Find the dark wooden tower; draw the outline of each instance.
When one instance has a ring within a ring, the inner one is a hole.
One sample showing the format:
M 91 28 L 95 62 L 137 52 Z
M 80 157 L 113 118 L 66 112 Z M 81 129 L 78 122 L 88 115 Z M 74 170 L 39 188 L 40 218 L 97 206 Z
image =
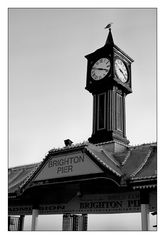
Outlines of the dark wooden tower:
M 131 80 L 131 64 L 133 61 L 130 57 L 114 44 L 110 26 L 107 39 L 105 45 L 94 52 L 85 56 L 88 60 L 87 67 L 87 73 L 86 88 L 93 96 L 93 130 L 92 135 L 89 139 L 89 142 L 94 143 L 98 143 L 116 140 L 125 144 L 130 144 L 126 136 L 126 126 L 125 103 L 125 98 L 127 94 L 132 93 Z

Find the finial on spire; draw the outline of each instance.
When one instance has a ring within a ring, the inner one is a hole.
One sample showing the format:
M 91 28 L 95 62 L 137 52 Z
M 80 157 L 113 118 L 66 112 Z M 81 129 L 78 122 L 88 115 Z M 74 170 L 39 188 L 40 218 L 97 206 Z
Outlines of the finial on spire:
M 113 39 L 111 31 L 111 27 L 113 23 L 112 22 L 108 24 L 105 28 L 105 29 L 109 29 L 109 31 L 107 39 L 105 45 L 114 45 Z
M 112 22 L 108 24 L 105 28 L 106 29 L 111 29 L 111 27 L 113 23 Z

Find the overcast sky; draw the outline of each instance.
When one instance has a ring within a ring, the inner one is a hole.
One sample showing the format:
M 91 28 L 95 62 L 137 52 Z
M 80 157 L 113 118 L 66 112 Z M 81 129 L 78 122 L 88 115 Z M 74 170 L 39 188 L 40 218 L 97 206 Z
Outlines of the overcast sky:
M 134 60 L 132 67 L 132 79 L 133 93 L 126 97 L 126 120 L 127 124 L 126 133 L 127 137 L 130 141 L 130 145 L 134 145 L 156 141 L 156 30 L 156 9 L 107 9 L 9 9 L 9 57 L 9 167 L 39 162 L 42 160 L 47 152 L 52 148 L 64 147 L 64 139 L 70 138 L 75 143 L 79 143 L 87 140 L 92 135 L 92 96 L 89 92 L 85 90 L 87 62 L 84 56 L 94 51 L 105 44 L 108 32 L 104 28 L 109 22 L 113 22 L 112 31 L 114 42 L 118 46 Z

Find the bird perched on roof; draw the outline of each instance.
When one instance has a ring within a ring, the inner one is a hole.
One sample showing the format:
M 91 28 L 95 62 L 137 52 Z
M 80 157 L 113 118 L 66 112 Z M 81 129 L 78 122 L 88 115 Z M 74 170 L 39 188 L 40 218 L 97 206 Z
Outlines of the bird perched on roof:
M 105 28 L 106 30 L 107 28 L 110 29 L 111 27 L 111 26 L 113 23 L 112 22 L 108 24 Z

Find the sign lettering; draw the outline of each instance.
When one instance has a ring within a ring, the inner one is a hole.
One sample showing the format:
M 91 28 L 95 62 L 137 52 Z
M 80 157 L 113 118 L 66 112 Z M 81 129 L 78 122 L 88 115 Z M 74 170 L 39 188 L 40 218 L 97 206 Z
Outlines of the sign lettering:
M 85 175 L 90 174 L 101 173 L 103 172 L 88 156 L 80 151 L 69 154 L 57 156 L 55 156 L 51 158 L 50 159 L 34 180 L 34 181 L 51 179 L 54 178 L 59 178 L 71 176 Z
M 122 208 L 122 207 L 123 202 L 121 201 L 112 201 L 108 202 L 109 201 L 105 202 L 94 202 L 80 203 L 80 209 L 86 209 L 95 208 L 93 209 L 100 208 Z
M 73 165 L 79 163 L 83 163 L 84 161 L 84 155 L 78 155 L 74 157 L 67 157 L 59 159 L 50 160 L 48 164 L 49 169 L 50 168 L 53 167 L 57 168 L 56 169 L 57 174 L 61 174 L 71 172 L 73 171 Z

